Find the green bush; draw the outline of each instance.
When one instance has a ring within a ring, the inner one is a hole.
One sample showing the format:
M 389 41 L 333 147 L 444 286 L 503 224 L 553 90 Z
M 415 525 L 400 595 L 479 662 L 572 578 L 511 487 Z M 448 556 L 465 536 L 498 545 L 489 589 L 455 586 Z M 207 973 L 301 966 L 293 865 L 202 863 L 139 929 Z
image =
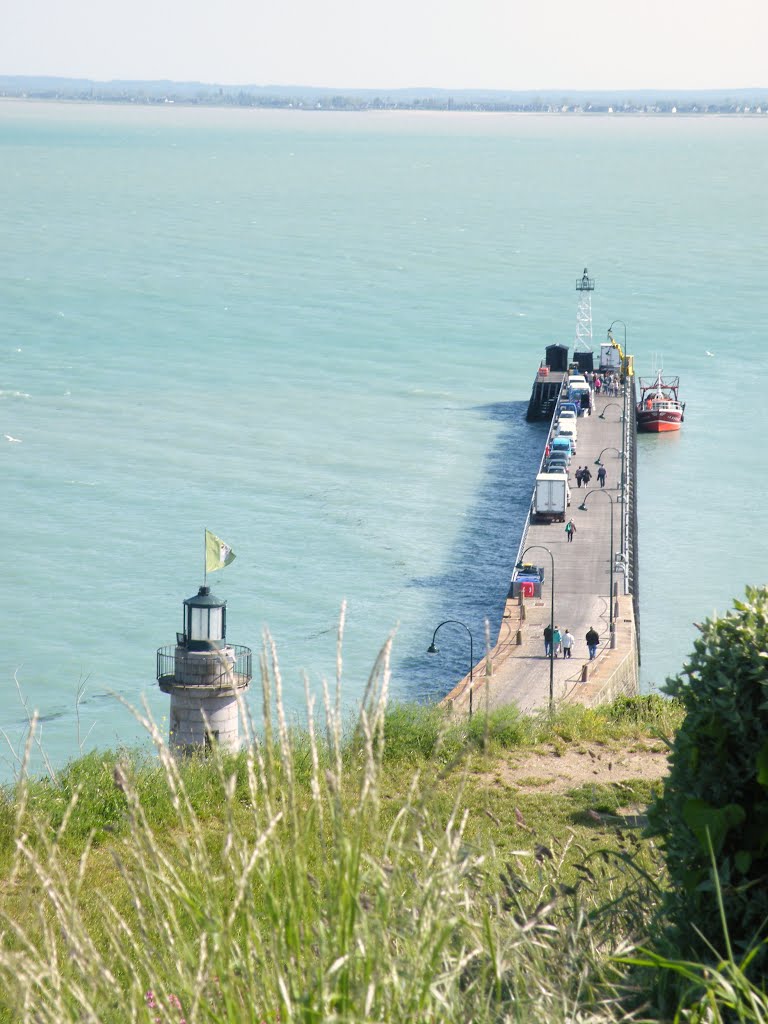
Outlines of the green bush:
M 744 602 L 734 602 L 735 610 L 724 617 L 705 622 L 682 674 L 667 681 L 666 691 L 685 705 L 686 715 L 672 746 L 670 771 L 661 793 L 650 808 L 650 826 L 662 839 L 672 885 L 667 908 L 677 942 L 703 958 L 727 947 L 729 939 L 736 956 L 765 937 L 768 914 L 768 676 L 768 588 L 748 588 Z M 761 955 L 753 960 L 752 970 L 764 976 L 768 967 L 768 957 Z M 718 909 L 718 885 L 722 894 L 723 916 Z M 714 876 L 713 861 L 717 866 L 718 879 Z

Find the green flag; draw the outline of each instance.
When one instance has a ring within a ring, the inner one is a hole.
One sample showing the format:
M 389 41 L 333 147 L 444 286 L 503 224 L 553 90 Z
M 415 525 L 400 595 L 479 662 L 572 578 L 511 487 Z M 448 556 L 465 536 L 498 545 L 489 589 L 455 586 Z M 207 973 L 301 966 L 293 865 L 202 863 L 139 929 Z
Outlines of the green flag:
M 206 529 L 205 534 L 205 541 L 206 555 L 205 564 L 206 572 L 212 572 L 221 568 L 231 563 L 234 559 L 235 555 L 230 546 L 214 534 Z

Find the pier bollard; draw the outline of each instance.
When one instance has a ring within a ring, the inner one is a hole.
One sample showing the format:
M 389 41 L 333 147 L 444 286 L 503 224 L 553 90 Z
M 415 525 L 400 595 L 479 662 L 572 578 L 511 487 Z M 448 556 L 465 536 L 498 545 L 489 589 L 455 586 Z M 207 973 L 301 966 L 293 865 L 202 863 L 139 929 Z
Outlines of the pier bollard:
M 518 628 L 516 635 L 516 641 L 515 641 L 517 646 L 521 646 L 523 642 L 523 637 L 522 630 Z
M 585 663 L 582 665 L 581 680 L 582 683 L 586 683 L 588 680 L 589 670 L 588 665 L 589 664 Z

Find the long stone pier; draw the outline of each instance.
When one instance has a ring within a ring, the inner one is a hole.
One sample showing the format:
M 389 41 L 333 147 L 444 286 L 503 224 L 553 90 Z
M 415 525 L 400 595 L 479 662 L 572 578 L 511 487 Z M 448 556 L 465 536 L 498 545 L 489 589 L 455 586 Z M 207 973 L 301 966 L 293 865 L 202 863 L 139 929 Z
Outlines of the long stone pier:
M 568 512 L 577 529 L 570 543 L 562 523 L 533 524 L 529 514 L 517 554 L 510 553 L 510 576 L 519 560 L 541 566 L 546 570 L 540 596 L 516 597 L 511 587 L 494 647 L 473 668 L 472 686 L 467 675 L 443 701 L 462 713 L 492 709 L 514 703 L 527 712 L 570 701 L 593 705 L 638 692 L 639 643 L 636 616 L 636 552 L 634 383 L 628 379 L 620 396 L 595 396 L 592 416 L 579 416 L 577 449 L 570 466 L 571 505 Z M 563 634 L 567 627 L 575 638 L 571 659 L 545 657 L 543 633 L 550 620 L 554 595 L 554 623 Z M 590 661 L 585 636 L 591 626 L 601 635 L 596 659 Z M 577 487 L 575 469 L 587 465 L 593 477 L 587 487 Z M 598 458 L 608 471 L 603 490 L 597 478 Z

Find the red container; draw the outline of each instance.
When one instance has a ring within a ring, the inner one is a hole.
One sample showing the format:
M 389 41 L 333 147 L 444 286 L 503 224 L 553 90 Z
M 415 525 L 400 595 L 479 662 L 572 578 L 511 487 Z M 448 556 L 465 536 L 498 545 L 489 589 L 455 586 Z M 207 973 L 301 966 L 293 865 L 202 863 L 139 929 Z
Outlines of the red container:
M 520 582 L 520 592 L 523 597 L 529 598 L 534 597 L 535 593 L 535 584 L 532 582 Z

